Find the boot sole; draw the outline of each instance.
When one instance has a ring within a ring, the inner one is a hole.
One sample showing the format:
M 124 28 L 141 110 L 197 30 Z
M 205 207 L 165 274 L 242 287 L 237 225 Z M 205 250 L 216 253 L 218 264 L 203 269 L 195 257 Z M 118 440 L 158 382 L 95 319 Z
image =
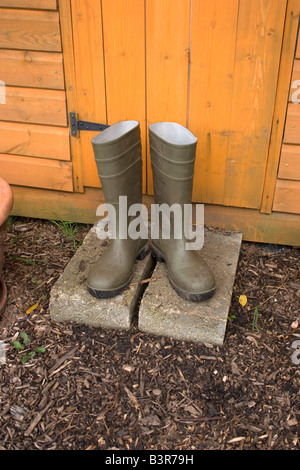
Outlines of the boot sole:
M 93 297 L 101 299 L 111 298 L 116 296 L 120 294 L 127 288 L 130 283 L 132 279 L 132 275 L 129 280 L 122 286 L 112 290 L 97 290 L 87 286 L 88 291 Z M 143 260 L 149 252 L 149 247 L 147 243 L 140 251 L 136 256 L 136 260 Z
M 179 296 L 186 300 L 196 302 L 200 302 L 205 301 L 212 297 L 215 293 L 216 289 L 215 288 L 209 291 L 204 292 L 200 293 L 193 293 L 187 292 L 183 290 L 176 285 L 171 278 L 168 272 L 168 279 L 172 288 L 176 291 Z M 152 247 L 152 252 L 153 256 L 157 259 L 158 262 L 166 262 L 165 258 L 164 257 L 160 251 L 153 247 L 153 244 Z

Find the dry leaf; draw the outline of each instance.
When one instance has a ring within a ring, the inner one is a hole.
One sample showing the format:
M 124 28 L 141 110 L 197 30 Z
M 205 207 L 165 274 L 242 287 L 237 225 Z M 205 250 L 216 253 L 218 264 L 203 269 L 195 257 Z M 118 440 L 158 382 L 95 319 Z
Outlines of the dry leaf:
M 245 295 L 240 295 L 239 299 L 239 303 L 244 307 L 247 303 L 247 296 Z
M 26 314 L 28 314 L 28 315 L 38 307 L 39 303 L 39 300 L 37 303 L 33 305 L 29 308 L 26 310 Z

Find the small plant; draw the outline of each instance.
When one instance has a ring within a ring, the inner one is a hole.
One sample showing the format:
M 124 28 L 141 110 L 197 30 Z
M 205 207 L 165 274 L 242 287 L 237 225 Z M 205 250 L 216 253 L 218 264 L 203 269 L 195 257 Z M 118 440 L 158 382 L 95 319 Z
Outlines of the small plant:
M 254 311 L 252 322 L 252 331 L 254 331 L 258 333 L 260 332 L 260 331 L 257 324 L 258 322 L 258 315 L 259 317 L 258 307 L 256 307 L 255 306 Z
M 23 340 L 21 341 L 17 341 L 17 340 L 13 342 L 13 346 L 18 350 L 24 350 L 26 346 L 30 345 L 30 340 L 28 336 L 25 332 L 21 332 L 19 336 Z M 35 356 L 36 353 L 43 353 L 47 350 L 43 347 L 36 347 L 35 349 L 31 350 L 22 356 L 22 364 L 26 363 Z
M 7 222 L 7 228 L 9 231 L 11 227 L 16 224 L 17 220 L 18 219 L 14 216 L 10 215 L 9 217 L 8 215 Z
M 73 244 L 73 248 L 76 249 L 77 247 L 77 242 L 75 236 L 75 235 L 78 231 L 78 227 L 77 223 L 67 222 L 69 221 L 63 221 L 57 214 L 53 212 L 57 220 L 51 219 L 53 220 L 49 220 L 58 227 L 63 233 L 67 239 L 71 240 Z

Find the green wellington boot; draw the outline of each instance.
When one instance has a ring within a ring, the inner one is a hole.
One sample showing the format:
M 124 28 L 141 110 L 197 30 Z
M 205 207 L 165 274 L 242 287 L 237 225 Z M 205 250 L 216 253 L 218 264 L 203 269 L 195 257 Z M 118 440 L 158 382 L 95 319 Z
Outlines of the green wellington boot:
M 114 124 L 92 139 L 92 144 L 98 172 L 106 202 L 114 207 L 116 214 L 116 238 L 110 240 L 109 246 L 92 267 L 87 277 L 87 288 L 91 295 L 100 298 L 107 298 L 116 296 L 124 290 L 131 280 L 137 258 L 141 259 L 146 255 L 148 247 L 147 240 L 142 238 L 132 239 L 128 237 L 128 225 L 130 221 L 128 214 L 120 214 L 121 209 L 119 196 L 126 196 L 128 209 L 132 204 L 142 204 L 142 165 L 140 127 L 138 121 L 124 121 Z M 123 221 L 125 216 L 126 234 L 124 238 L 124 227 L 120 228 L 119 215 Z M 123 231 L 121 236 L 119 229 Z
M 160 122 L 149 126 L 151 162 L 153 173 L 154 194 L 156 205 L 166 204 L 170 207 L 174 204 L 179 204 L 183 212 L 183 204 L 191 204 L 195 156 L 197 141 L 196 137 L 186 128 L 176 123 L 166 122 Z M 174 219 L 170 218 L 170 238 L 164 240 L 160 226 L 157 239 L 151 239 L 152 249 L 158 260 L 166 262 L 170 284 L 180 296 L 188 300 L 200 302 L 207 299 L 215 294 L 215 280 L 213 272 L 197 251 L 185 249 L 187 241 L 183 227 L 183 220 L 181 220 L 181 235 L 179 239 L 174 239 Z

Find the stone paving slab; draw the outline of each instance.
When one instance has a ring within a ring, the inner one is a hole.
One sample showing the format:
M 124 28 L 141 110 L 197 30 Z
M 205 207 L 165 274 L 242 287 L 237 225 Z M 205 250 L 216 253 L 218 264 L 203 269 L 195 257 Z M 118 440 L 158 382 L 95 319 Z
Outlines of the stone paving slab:
M 223 345 L 227 321 L 242 240 L 242 235 L 238 233 L 231 233 L 207 230 L 205 234 L 205 241 L 201 254 L 213 270 L 216 278 L 216 294 L 205 302 L 193 302 L 182 299 L 169 284 L 165 263 L 157 263 L 150 282 L 142 298 L 139 310 L 139 329 L 145 332 L 157 335 L 171 337 L 175 339 L 218 345 Z
M 87 291 L 86 284 L 87 275 L 90 268 L 96 260 L 103 252 L 108 242 L 102 241 L 97 238 L 96 231 L 96 225 L 94 225 L 86 237 L 82 245 L 77 251 L 54 286 L 51 291 L 49 308 L 52 321 L 58 322 L 70 322 L 97 327 L 116 329 L 126 329 L 130 328 L 137 311 L 139 301 L 145 286 L 141 281 L 149 277 L 154 266 L 154 262 L 149 252 L 145 259 L 136 261 L 136 269 L 129 287 L 116 297 L 108 299 L 99 299 L 95 298 Z

